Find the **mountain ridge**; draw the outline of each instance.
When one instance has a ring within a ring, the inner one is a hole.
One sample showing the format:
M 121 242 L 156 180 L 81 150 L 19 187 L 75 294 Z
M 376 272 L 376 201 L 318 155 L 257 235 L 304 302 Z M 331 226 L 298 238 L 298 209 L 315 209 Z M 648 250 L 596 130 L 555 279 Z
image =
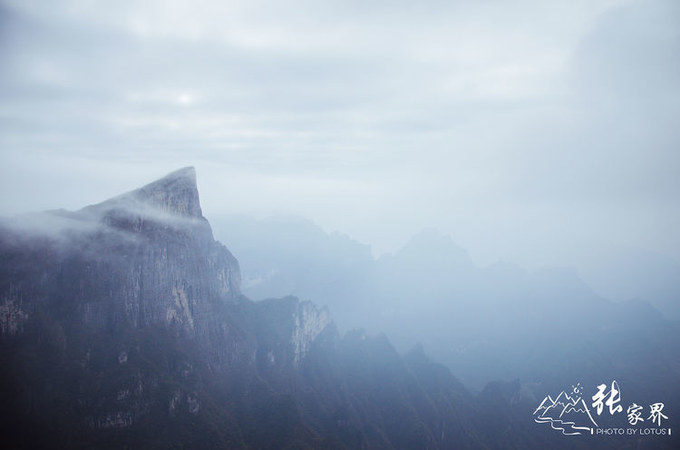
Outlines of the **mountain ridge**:
M 402 356 L 384 334 L 372 335 L 357 329 L 341 335 L 325 309 L 292 296 L 253 302 L 241 293 L 239 263 L 225 246 L 215 240 L 210 223 L 202 216 L 194 170 L 185 169 L 138 189 L 74 212 L 51 212 L 0 222 L 0 430 L 9 448 L 443 448 L 572 448 L 570 443 L 534 426 L 529 413 L 535 406 L 520 382 L 493 382 L 475 397 L 446 367 L 431 360 L 420 346 Z M 60 221 L 55 230 L 49 220 Z
M 386 339 L 340 337 L 325 310 L 292 297 L 255 303 L 241 295 L 239 264 L 228 249 L 214 239 L 211 226 L 201 213 L 194 168 L 186 168 L 137 189 L 80 210 L 48 212 L 0 222 L 0 382 L 4 401 L 0 407 L 1 429 L 10 447 L 121 447 L 166 448 L 181 445 L 197 448 L 313 448 L 400 447 L 402 440 L 438 447 L 451 446 L 427 430 L 434 425 L 412 406 L 413 399 L 400 394 L 408 385 L 419 402 L 428 402 L 415 377 Z M 402 414 L 416 429 L 402 429 L 395 414 Z M 457 441 L 471 443 L 470 432 L 461 428 Z M 371 396 L 384 384 L 394 386 L 384 395 Z M 25 221 L 46 220 L 29 232 Z M 60 220 L 60 228 L 52 229 L 50 220 Z M 392 401 L 397 408 L 383 408 Z

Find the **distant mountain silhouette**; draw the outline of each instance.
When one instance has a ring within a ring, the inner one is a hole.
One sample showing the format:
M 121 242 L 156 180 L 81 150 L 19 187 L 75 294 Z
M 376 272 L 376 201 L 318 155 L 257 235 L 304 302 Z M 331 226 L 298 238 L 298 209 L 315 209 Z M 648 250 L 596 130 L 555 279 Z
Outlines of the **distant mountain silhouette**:
M 482 267 L 476 267 L 465 251 L 456 245 L 451 238 L 431 229 L 417 235 L 399 251 L 374 259 L 369 248 L 340 235 L 328 235 L 308 221 L 282 218 L 261 221 L 243 218 L 221 218 L 216 228 L 239 258 L 245 277 L 258 280 L 256 285 L 244 287 L 245 293 L 254 297 L 265 296 L 297 295 L 328 307 L 341 329 L 361 326 L 372 332 L 384 332 L 400 350 L 405 351 L 419 341 L 431 356 L 447 365 L 469 387 L 480 391 L 489 381 L 521 379 L 532 387 L 534 382 L 552 391 L 577 381 L 595 384 L 606 378 L 629 377 L 635 390 L 649 389 L 647 367 L 653 367 L 657 386 L 668 386 L 676 376 L 680 357 L 671 349 L 680 344 L 680 323 L 668 320 L 648 303 L 641 301 L 614 302 L 600 297 L 570 268 L 547 268 L 530 273 L 508 262 Z M 267 256 L 268 249 L 275 249 L 275 256 Z M 545 391 L 533 393 L 541 398 Z

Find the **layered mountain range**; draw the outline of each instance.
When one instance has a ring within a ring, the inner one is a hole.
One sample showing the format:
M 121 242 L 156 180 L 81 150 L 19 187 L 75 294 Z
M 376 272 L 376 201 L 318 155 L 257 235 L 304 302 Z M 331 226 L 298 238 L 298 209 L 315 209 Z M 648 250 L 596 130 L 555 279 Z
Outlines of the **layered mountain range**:
M 0 420 L 4 448 L 471 448 L 620 447 L 621 440 L 567 441 L 532 422 L 535 399 L 517 382 L 488 384 L 479 394 L 472 395 L 445 367 L 429 359 L 421 346 L 401 355 L 384 335 L 355 330 L 341 335 L 328 310 L 291 296 L 254 302 L 242 294 L 239 264 L 230 251 L 214 239 L 212 228 L 202 214 L 194 168 L 186 168 L 141 188 L 79 211 L 51 211 L 2 220 L 0 227 Z M 635 440 L 636 447 L 672 445 L 672 440 Z
M 560 391 L 578 382 L 595 386 L 608 379 L 626 378 L 626 391 L 658 389 L 657 396 L 678 395 L 672 381 L 680 377 L 680 323 L 666 317 L 647 300 L 612 301 L 599 295 L 571 268 L 547 268 L 529 272 L 509 262 L 500 262 L 484 267 L 477 266 L 465 250 L 455 244 L 451 238 L 433 229 L 421 231 L 394 253 L 373 258 L 369 247 L 337 233 L 329 234 L 311 222 L 299 218 L 279 217 L 258 220 L 231 215 L 214 219 L 215 232 L 239 255 L 244 279 L 243 290 L 251 298 L 263 298 L 291 293 L 328 307 L 342 330 L 360 326 L 373 333 L 384 332 L 400 351 L 406 351 L 419 341 L 432 357 L 448 366 L 465 385 L 474 390 L 481 390 L 491 381 L 520 379 L 524 387 L 539 400 L 548 392 Z

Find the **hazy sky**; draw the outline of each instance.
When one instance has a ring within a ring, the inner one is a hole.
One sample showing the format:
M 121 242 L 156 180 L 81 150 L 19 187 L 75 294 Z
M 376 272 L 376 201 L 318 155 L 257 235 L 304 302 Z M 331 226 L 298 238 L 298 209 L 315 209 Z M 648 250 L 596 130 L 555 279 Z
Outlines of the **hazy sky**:
M 311 218 L 328 230 L 338 230 L 373 246 L 377 253 L 395 249 L 421 228 L 432 225 L 451 235 L 482 265 L 501 258 L 532 267 L 548 264 L 587 264 L 601 249 L 626 248 L 680 258 L 680 2 L 676 0 L 627 0 L 328 1 L 42 1 L 0 1 L 0 209 L 7 214 L 58 207 L 75 209 L 138 186 L 184 165 L 196 165 L 205 215 L 291 213 Z

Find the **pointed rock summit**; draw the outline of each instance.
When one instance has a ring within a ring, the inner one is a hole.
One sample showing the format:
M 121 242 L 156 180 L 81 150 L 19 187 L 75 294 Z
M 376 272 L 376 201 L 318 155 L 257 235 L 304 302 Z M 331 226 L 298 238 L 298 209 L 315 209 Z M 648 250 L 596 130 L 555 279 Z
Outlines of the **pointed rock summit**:
M 151 205 L 160 209 L 165 212 L 182 216 L 197 217 L 202 217 L 202 213 L 201 209 L 196 181 L 196 172 L 194 167 L 186 167 L 169 174 L 164 177 L 141 188 L 130 193 L 139 201 Z
M 98 329 L 110 326 L 140 329 L 150 325 L 161 326 L 189 336 L 200 336 L 212 345 L 212 341 L 206 337 L 216 326 L 209 321 L 215 306 L 231 302 L 239 295 L 240 275 L 237 261 L 225 246 L 215 241 L 209 222 L 202 216 L 194 167 L 186 167 L 140 188 L 74 212 L 65 211 L 49 212 L 14 221 L 5 231 L 0 226 L 0 249 L 6 260 L 5 267 L 18 267 L 14 272 L 0 273 L 8 282 L 0 285 L 0 308 L 4 298 L 16 291 L 17 298 L 41 298 L 44 303 L 69 310 L 69 316 L 79 324 Z M 26 301 L 17 313 L 11 328 L 19 330 L 26 317 L 31 317 L 39 306 L 36 301 Z M 34 233 L 26 234 L 27 225 L 36 222 L 43 223 Z M 51 257 L 36 260 L 34 254 L 47 255 Z M 31 293 L 46 290 L 39 297 Z
M 186 167 L 171 173 L 160 179 L 135 190 L 131 191 L 95 205 L 84 208 L 85 212 L 99 212 L 114 209 L 138 210 L 151 209 L 168 214 L 190 218 L 202 218 L 202 213 L 196 181 L 196 172 L 194 167 Z

